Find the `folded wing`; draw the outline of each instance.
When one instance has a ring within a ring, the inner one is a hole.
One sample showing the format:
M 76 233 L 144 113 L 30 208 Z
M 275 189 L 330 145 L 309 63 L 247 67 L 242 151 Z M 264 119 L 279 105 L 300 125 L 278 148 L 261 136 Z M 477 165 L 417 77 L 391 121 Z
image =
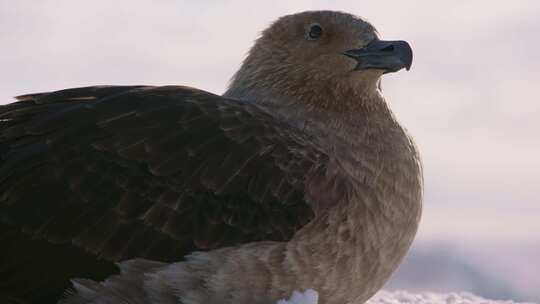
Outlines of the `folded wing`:
M 115 271 L 113 262 L 139 257 L 163 261 L 178 261 L 191 251 L 208 250 L 262 240 L 286 241 L 314 217 L 314 210 L 305 193 L 305 185 L 309 180 L 325 178 L 328 156 L 317 148 L 308 136 L 274 117 L 260 106 L 247 102 L 229 99 L 187 87 L 132 87 L 113 86 L 78 88 L 49 93 L 20 96 L 18 102 L 0 107 L 0 223 L 2 247 L 0 273 L 6 279 L 0 286 L 4 290 L 22 289 L 20 282 L 25 281 L 25 288 L 41 292 L 43 296 L 61 292 L 73 277 L 103 278 Z

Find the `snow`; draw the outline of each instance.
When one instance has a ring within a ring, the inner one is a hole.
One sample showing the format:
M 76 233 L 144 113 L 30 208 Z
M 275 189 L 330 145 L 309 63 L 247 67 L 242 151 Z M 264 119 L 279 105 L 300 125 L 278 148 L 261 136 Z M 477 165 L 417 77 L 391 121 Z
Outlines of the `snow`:
M 429 292 L 421 293 L 411 293 L 404 291 L 397 291 L 393 292 L 381 291 L 365 303 L 367 304 L 471 304 L 475 303 L 480 304 L 507 304 L 518 303 L 513 301 L 505 301 L 489 300 L 466 292 L 450 293 L 445 294 Z
M 518 303 L 510 300 L 505 301 L 493 300 L 489 300 L 466 292 L 442 294 L 429 292 L 421 293 L 411 293 L 404 291 L 398 291 L 392 292 L 384 291 L 380 291 L 364 304 L 511 304 Z M 295 291 L 289 299 L 285 299 L 279 300 L 276 304 L 318 304 L 318 294 L 315 290 L 309 289 L 304 292 Z

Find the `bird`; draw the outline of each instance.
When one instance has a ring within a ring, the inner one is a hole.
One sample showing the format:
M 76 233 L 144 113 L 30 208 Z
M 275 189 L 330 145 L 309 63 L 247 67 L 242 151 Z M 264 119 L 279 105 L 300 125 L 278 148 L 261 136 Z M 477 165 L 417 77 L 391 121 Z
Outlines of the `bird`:
M 222 96 L 186 86 L 92 86 L 19 96 L 15 102 L 0 106 L 0 298 L 9 303 L 181 303 L 185 304 L 274 303 L 296 292 L 316 290 L 320 304 L 363 303 L 383 286 L 411 246 L 421 218 L 423 183 L 420 154 L 407 130 L 399 124 L 382 93 L 381 79 L 385 74 L 411 68 L 413 56 L 410 44 L 402 40 L 383 40 L 374 26 L 362 17 L 339 11 L 306 11 L 280 17 L 260 34 Z

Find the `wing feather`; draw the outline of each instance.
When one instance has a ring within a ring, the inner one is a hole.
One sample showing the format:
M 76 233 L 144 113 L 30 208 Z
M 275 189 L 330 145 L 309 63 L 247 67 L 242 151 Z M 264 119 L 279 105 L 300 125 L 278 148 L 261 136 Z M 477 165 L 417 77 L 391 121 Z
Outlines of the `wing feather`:
M 79 88 L 19 97 L 20 102 L 0 107 L 0 223 L 18 231 L 18 237 L 28 243 L 53 244 L 81 251 L 79 255 L 91 268 L 88 255 L 93 256 L 96 262 L 103 260 L 113 262 L 141 256 L 162 261 L 180 260 L 194 250 L 208 250 L 262 240 L 287 241 L 304 225 L 312 219 L 315 211 L 305 192 L 306 182 L 322 180 L 329 157 L 311 144 L 310 138 L 298 130 L 276 119 L 258 105 L 224 98 L 187 87 L 112 87 Z M 86 275 L 77 270 L 62 272 L 63 279 Z M 342 181 L 337 180 L 334 189 L 345 187 Z

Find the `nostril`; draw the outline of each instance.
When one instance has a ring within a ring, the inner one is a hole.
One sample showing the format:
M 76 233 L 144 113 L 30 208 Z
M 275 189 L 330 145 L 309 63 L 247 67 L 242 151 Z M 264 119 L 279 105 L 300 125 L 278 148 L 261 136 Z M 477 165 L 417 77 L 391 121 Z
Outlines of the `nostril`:
M 394 51 L 394 46 L 392 45 L 388 45 L 390 46 L 387 46 L 381 49 L 381 51 L 386 52 L 390 52 Z

